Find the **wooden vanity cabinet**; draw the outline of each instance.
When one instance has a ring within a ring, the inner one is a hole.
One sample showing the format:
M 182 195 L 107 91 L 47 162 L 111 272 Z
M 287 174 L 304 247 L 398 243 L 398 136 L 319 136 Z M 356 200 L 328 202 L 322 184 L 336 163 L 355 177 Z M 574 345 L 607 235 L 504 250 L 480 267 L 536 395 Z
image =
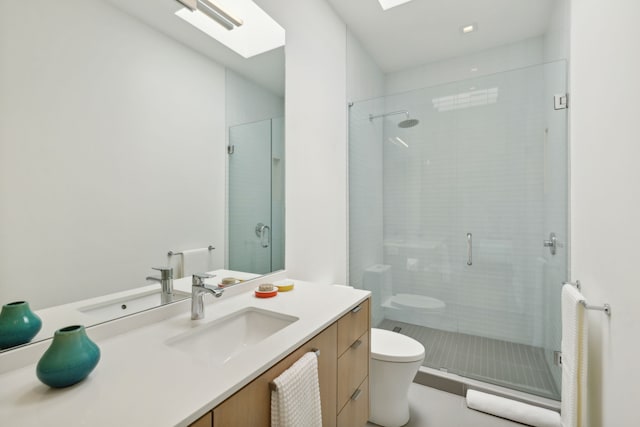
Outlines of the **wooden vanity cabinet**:
M 214 427 L 269 427 L 271 418 L 271 392 L 269 383 L 291 366 L 307 352 L 317 349 L 321 351 L 318 360 L 318 369 L 322 407 L 323 427 L 332 427 L 336 425 L 336 409 L 334 405 L 324 405 L 324 402 L 333 402 L 335 394 L 337 377 L 337 355 L 336 351 L 337 325 L 334 323 L 285 358 L 214 409 Z
M 188 427 L 212 427 L 213 419 L 213 414 L 212 412 L 208 412 Z
M 270 427 L 271 392 L 269 383 L 292 365 L 307 352 L 317 349 L 321 352 L 318 361 L 318 371 L 320 387 L 323 427 L 360 427 L 365 425 L 368 419 L 369 408 L 368 381 L 370 342 L 369 300 L 366 300 L 275 365 L 190 426 L 191 427 L 216 427 Z
M 368 421 L 369 409 L 368 376 L 369 370 L 370 340 L 370 328 L 369 299 L 355 308 L 338 320 L 338 386 L 336 396 L 336 401 L 338 414 L 337 421 L 337 427 L 344 427 L 363 426 Z

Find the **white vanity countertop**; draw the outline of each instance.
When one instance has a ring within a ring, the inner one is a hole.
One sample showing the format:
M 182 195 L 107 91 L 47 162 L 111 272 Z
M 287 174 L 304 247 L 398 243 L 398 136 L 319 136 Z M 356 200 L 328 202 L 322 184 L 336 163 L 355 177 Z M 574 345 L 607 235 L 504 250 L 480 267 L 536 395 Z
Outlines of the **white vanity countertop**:
M 190 299 L 116 321 L 119 329 L 127 332 L 110 336 L 96 327 L 87 330 L 88 334 L 101 348 L 101 359 L 95 370 L 83 382 L 64 389 L 52 389 L 40 383 L 35 374 L 36 362 L 0 374 L 0 419 L 3 425 L 22 426 L 186 426 L 223 401 L 369 296 L 369 292 L 341 286 L 319 285 L 290 279 L 296 285 L 293 291 L 280 293 L 274 298 L 261 299 L 254 296 L 255 284 L 243 285 L 246 291 L 235 295 L 231 292 L 215 300 L 209 296 L 205 297 L 205 319 L 197 321 L 190 320 Z M 169 339 L 246 307 L 255 307 L 297 317 L 298 320 L 253 346 L 251 351 L 244 351 L 223 365 L 202 362 L 193 357 L 166 344 Z M 146 316 L 157 316 L 165 309 L 170 317 L 150 324 L 140 321 Z M 0 356 L 0 364 L 12 352 Z M 40 345 L 43 352 L 47 345 Z

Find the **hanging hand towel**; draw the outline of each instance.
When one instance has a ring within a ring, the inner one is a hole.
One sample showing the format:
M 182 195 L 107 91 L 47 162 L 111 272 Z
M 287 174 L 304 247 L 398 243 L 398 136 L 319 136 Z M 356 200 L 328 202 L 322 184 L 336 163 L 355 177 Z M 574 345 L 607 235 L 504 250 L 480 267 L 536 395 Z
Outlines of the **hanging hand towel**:
M 317 357 L 315 353 L 309 352 L 300 359 L 273 381 L 275 388 L 271 393 L 271 427 L 322 427 L 322 421 Z
M 586 414 L 587 404 L 586 400 L 587 374 L 587 338 L 588 334 L 586 310 L 579 302 L 585 298 L 574 286 L 567 284 L 562 287 L 561 305 L 562 311 L 562 371 L 561 416 L 564 427 L 581 427 L 586 425 Z
M 167 266 L 173 268 L 173 279 L 179 279 L 185 277 L 183 269 L 183 257 L 181 253 L 176 255 L 167 255 Z
M 201 249 L 183 250 L 182 261 L 182 277 L 190 276 L 195 273 L 204 273 L 213 270 L 211 259 L 213 251 L 211 251 L 207 248 L 203 248 Z

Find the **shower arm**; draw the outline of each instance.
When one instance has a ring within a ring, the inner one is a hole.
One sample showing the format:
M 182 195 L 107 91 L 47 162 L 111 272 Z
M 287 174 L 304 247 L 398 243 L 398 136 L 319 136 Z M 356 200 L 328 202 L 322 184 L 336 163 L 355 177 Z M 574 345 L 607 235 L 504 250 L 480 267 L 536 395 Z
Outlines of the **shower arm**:
M 398 111 L 382 114 L 378 115 L 374 115 L 370 114 L 369 116 L 369 120 L 372 121 L 373 119 L 385 117 L 393 115 L 404 114 L 405 114 L 406 118 L 409 118 L 409 112 L 406 110 L 400 110 L 402 111 Z

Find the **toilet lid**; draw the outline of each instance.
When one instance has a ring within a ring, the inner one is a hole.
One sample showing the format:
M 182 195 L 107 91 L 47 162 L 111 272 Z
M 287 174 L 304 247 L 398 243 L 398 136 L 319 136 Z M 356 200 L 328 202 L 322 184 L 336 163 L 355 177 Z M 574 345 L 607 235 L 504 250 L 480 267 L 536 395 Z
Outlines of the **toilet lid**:
M 413 362 L 422 360 L 425 355 L 425 349 L 423 345 L 414 339 L 398 333 L 380 329 L 371 328 L 371 357 L 376 360 L 394 362 Z

